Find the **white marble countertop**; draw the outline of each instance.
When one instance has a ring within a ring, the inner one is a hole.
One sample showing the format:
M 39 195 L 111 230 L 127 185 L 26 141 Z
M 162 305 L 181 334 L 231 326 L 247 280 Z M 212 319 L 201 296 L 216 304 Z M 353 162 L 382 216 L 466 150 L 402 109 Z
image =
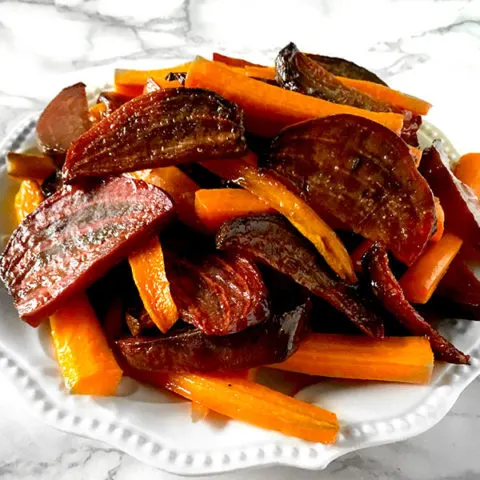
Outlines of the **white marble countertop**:
M 113 0 L 35 0 L 14 1 L 0 0 L 0 137 L 26 114 L 39 109 L 61 88 L 71 81 L 88 79 L 93 69 L 110 72 L 113 64 L 141 62 L 161 65 L 198 54 L 208 55 L 214 50 L 255 59 L 267 54 L 272 60 L 279 48 L 292 39 L 304 50 L 345 57 L 376 71 L 395 88 L 423 97 L 435 105 L 428 118 L 446 133 L 460 152 L 479 151 L 478 116 L 480 109 L 480 2 L 476 0 L 364 0 L 298 0 L 291 2 L 280 0 L 180 0 L 120 2 Z M 358 452 L 337 460 L 323 473 L 274 468 L 256 472 L 226 475 L 227 479 L 316 479 L 471 480 L 480 478 L 480 458 L 478 454 L 478 433 L 480 429 L 480 379 L 467 390 L 447 417 L 429 432 L 408 441 Z M 177 478 L 141 464 L 127 455 L 99 443 L 59 432 L 42 424 L 29 413 L 7 380 L 0 375 L 0 479 L 13 479 L 160 479 Z

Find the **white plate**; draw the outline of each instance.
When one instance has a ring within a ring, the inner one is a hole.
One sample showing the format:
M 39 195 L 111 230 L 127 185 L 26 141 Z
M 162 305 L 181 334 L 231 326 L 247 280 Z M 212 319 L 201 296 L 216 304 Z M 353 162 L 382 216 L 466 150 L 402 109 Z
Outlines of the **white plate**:
M 102 441 L 126 452 L 144 462 L 167 471 L 184 475 L 209 474 L 268 465 L 287 465 L 310 469 L 323 469 L 334 459 L 347 453 L 367 447 L 407 439 L 430 428 L 445 416 L 460 394 L 480 372 L 480 322 L 454 320 L 443 323 L 442 333 L 472 357 L 470 366 L 436 365 L 433 382 L 427 387 L 384 383 L 322 380 L 298 393 L 297 397 L 336 412 L 342 425 L 337 444 L 328 446 L 306 442 L 230 420 L 213 419 L 192 424 L 189 403 L 167 393 L 157 391 L 125 378 L 116 397 L 72 396 L 65 391 L 52 350 L 47 325 L 35 330 L 19 320 L 8 295 L 2 286 L 0 294 L 0 368 L 12 381 L 33 412 L 51 426 Z M 0 159 L 9 150 L 23 149 L 33 142 L 35 120 L 33 116 L 18 127 L 0 147 Z M 427 124 L 422 131 L 422 142 L 428 145 L 435 137 L 444 139 L 451 159 L 455 162 L 459 156 L 443 135 Z M 4 201 L 17 186 L 8 180 L 3 163 L 0 169 L 0 191 Z M 11 225 L 10 210 L 3 200 L 4 209 L 0 222 L 0 231 L 5 239 Z

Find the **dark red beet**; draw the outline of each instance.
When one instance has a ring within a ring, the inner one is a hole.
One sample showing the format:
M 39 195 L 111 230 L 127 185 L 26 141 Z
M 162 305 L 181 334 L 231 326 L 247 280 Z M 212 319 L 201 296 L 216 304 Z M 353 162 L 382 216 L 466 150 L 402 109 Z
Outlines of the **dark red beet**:
M 241 331 L 266 319 L 269 314 L 269 309 L 267 291 L 259 272 L 254 264 L 239 255 L 229 255 L 221 254 L 209 255 L 198 261 L 192 261 L 175 256 L 170 252 L 166 252 L 166 259 L 167 276 L 170 282 L 171 293 L 182 319 L 194 325 L 209 335 L 227 335 Z
M 138 337 L 122 339 L 116 342 L 120 354 L 130 366 L 140 370 L 155 371 L 227 371 L 250 368 L 284 361 L 295 351 L 304 335 L 308 330 L 307 326 L 310 309 L 310 301 L 304 298 L 301 302 L 297 302 L 284 312 L 276 314 L 261 323 L 234 334 L 225 336 L 216 336 L 208 335 L 195 328 L 174 329 L 165 335 L 154 337 Z
M 68 296 L 87 287 L 104 274 L 114 265 L 132 251 L 142 240 L 156 232 L 172 218 L 173 206 L 169 197 L 160 189 L 143 181 L 120 177 L 101 181 L 88 188 L 78 186 L 64 187 L 44 201 L 13 233 L 0 260 L 0 275 L 13 297 L 20 316 L 36 327 L 43 319 L 55 311 Z
M 198 89 L 179 88 L 161 90 L 137 97 L 123 105 L 84 134 L 69 148 L 63 171 L 64 178 L 69 181 L 82 177 L 103 176 L 136 170 L 198 161 L 207 158 L 218 158 L 244 155 L 246 148 L 243 123 L 243 114 L 238 106 L 209 91 Z
M 450 168 L 449 161 L 440 141 L 435 141 L 432 147 L 424 150 L 420 167 L 420 171 L 428 182 L 435 195 L 439 198 L 445 214 L 445 224 L 447 229 L 457 235 L 476 248 L 480 248 L 480 203 L 474 192 L 466 185 L 454 176 Z
M 365 305 L 355 289 L 334 278 L 333 274 L 329 274 L 327 268 L 321 260 L 313 246 L 302 237 L 298 235 L 282 217 L 271 215 L 252 216 L 225 222 L 220 228 L 217 234 L 217 247 L 224 250 L 237 252 L 255 259 L 292 278 L 296 282 L 327 301 L 336 308 L 347 315 L 350 320 L 359 328 L 370 335 L 379 337 L 383 336 L 383 321 Z
M 267 170 L 299 195 L 323 218 L 372 240 L 383 241 L 398 259 L 410 266 L 420 255 L 430 237 L 435 224 L 435 212 L 433 195 L 425 180 L 417 171 L 407 145 L 394 133 L 376 122 L 353 115 L 336 115 L 297 124 L 284 130 L 272 143 Z
M 389 265 L 388 257 L 386 249 L 376 242 L 367 253 L 364 258 L 364 264 L 370 278 L 372 288 L 375 294 L 389 311 L 412 333 L 419 336 L 427 336 L 437 359 L 451 363 L 460 364 L 468 364 L 469 357 L 458 350 L 447 340 L 440 335 L 430 324 L 425 321 L 406 299 L 404 295 L 401 287 L 391 271 Z
M 355 89 L 345 85 L 326 69 L 323 65 L 307 55 L 299 51 L 295 44 L 290 43 L 279 52 L 275 62 L 277 83 L 284 88 L 326 100 L 331 102 L 355 107 L 377 112 L 392 112 L 391 107 L 385 103 L 375 99 Z
M 70 146 L 72 142 L 76 140 L 86 131 L 90 128 L 88 108 L 85 86 L 83 83 L 78 83 L 62 90 L 47 106 L 41 115 L 37 123 L 37 138 L 43 150 L 49 153 L 60 154 L 64 154 Z

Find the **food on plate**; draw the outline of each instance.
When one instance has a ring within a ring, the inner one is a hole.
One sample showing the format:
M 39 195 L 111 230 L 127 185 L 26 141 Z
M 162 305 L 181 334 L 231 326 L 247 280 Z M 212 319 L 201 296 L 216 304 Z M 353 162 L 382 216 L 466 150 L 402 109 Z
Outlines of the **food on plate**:
M 149 70 L 116 70 L 113 90 L 103 90 L 89 105 L 84 83 L 64 88 L 47 106 L 36 125 L 39 150 L 8 152 L 6 173 L 20 185 L 12 208 L 18 223 L 0 259 L 0 277 L 11 295 L 20 317 L 34 327 L 49 318 L 53 345 L 65 386 L 72 394 L 115 395 L 123 374 L 191 400 L 193 421 L 204 419 L 209 411 L 309 441 L 334 443 L 342 419 L 318 405 L 311 405 L 260 383 L 285 371 L 304 386 L 313 381 L 305 378 L 324 377 L 428 384 L 436 361 L 467 365 L 470 359 L 420 314 L 442 317 L 441 301 L 480 319 L 480 282 L 475 270 L 480 260 L 478 154 L 465 155 L 453 170 L 439 142 L 421 149 L 416 135 L 431 104 L 391 88 L 371 71 L 344 59 L 303 52 L 291 42 L 266 66 L 215 52 L 212 60 L 198 57 L 174 67 L 155 65 Z

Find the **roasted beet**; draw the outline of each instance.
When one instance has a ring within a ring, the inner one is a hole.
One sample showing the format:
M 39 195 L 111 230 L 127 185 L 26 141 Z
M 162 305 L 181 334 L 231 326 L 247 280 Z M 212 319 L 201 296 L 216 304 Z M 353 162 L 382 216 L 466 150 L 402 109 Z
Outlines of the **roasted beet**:
M 166 252 L 166 267 L 172 296 L 179 311 L 180 317 L 210 335 L 226 335 L 238 332 L 265 320 L 269 314 L 269 309 L 267 291 L 260 274 L 255 265 L 239 255 L 212 254 L 198 260 L 188 260 Z
M 284 183 L 301 197 L 322 217 L 338 226 L 355 232 L 369 239 L 382 241 L 404 263 L 410 266 L 421 253 L 430 237 L 435 224 L 435 211 L 433 195 L 426 182 L 416 169 L 407 145 L 390 130 L 370 120 L 352 115 L 337 115 L 304 122 L 285 129 L 272 143 L 267 166 L 268 172 Z
M 298 235 L 288 223 L 282 217 L 274 215 L 261 215 L 261 216 L 241 218 L 226 222 L 221 226 L 217 234 L 217 248 L 241 253 L 267 265 L 282 273 L 287 275 L 314 294 L 324 299 L 347 316 L 355 325 L 368 334 L 374 336 L 383 336 L 383 327 L 382 320 L 369 309 L 355 289 L 334 278 L 311 244 L 306 240 Z
M 0 260 L 0 275 L 13 297 L 20 316 L 36 327 L 43 318 L 51 314 L 70 295 L 88 286 L 129 253 L 142 240 L 157 231 L 171 219 L 173 212 L 172 202 L 163 191 L 142 181 L 119 177 L 97 182 L 89 187 L 64 187 L 44 201 L 13 233 Z
M 178 88 L 161 90 L 137 97 L 123 105 L 109 116 L 101 121 L 77 140 L 68 151 L 63 171 L 64 178 L 69 181 L 82 177 L 103 176 L 141 169 L 166 166 L 197 161 L 207 158 L 217 158 L 237 156 L 245 153 L 246 147 L 242 118 L 243 114 L 239 107 L 214 93 L 206 90 Z
M 388 310 L 415 335 L 424 335 L 428 337 L 435 355 L 437 359 L 451 363 L 460 364 L 467 364 L 469 357 L 458 350 L 447 340 L 440 335 L 430 324 L 425 321 L 406 299 L 404 295 L 401 287 L 391 271 L 389 265 L 388 257 L 386 249 L 378 243 L 375 243 L 367 253 L 364 258 L 364 262 L 365 268 L 369 275 L 372 288 L 374 293 L 382 302 L 387 310 Z
M 390 106 L 363 93 L 355 89 L 345 85 L 319 63 L 305 54 L 299 51 L 295 44 L 290 43 L 280 51 L 275 61 L 276 75 L 276 80 L 279 85 L 287 89 L 326 100 L 335 103 L 342 104 L 377 112 L 392 112 Z
M 37 138 L 43 150 L 49 153 L 60 154 L 64 154 L 70 146 L 72 142 L 76 140 L 86 131 L 90 128 L 90 125 L 85 85 L 81 82 L 62 90 L 47 106 L 41 115 L 37 123 Z
M 119 92 L 113 91 L 102 91 L 99 95 L 98 100 L 97 98 L 97 103 L 103 103 L 106 109 L 105 112 L 106 115 L 110 115 L 112 113 L 120 107 L 125 103 L 131 100 L 131 96 Z
M 420 166 L 420 170 L 422 174 L 428 182 L 435 195 L 439 198 L 443 209 L 445 213 L 445 227 L 476 248 L 480 248 L 480 203 L 474 192 L 466 185 L 454 176 L 450 168 L 449 161 L 440 141 L 435 141 L 432 147 L 424 150 Z
M 116 342 L 120 354 L 130 366 L 141 370 L 156 371 L 168 370 L 173 371 L 183 370 L 204 371 L 227 371 L 250 368 L 284 361 L 296 350 L 300 341 L 308 330 L 307 326 L 310 309 L 309 299 L 303 298 L 284 312 L 275 314 L 260 324 L 248 328 L 241 332 L 226 336 L 216 336 L 208 335 L 193 327 L 180 329 L 175 328 L 165 335 L 154 337 L 141 337 L 121 339 Z
M 360 80 L 364 80 L 383 85 L 388 86 L 385 82 L 372 72 L 352 62 L 342 58 L 325 56 L 314 54 L 308 54 L 306 55 L 320 64 L 328 71 L 334 75 L 337 76 Z

